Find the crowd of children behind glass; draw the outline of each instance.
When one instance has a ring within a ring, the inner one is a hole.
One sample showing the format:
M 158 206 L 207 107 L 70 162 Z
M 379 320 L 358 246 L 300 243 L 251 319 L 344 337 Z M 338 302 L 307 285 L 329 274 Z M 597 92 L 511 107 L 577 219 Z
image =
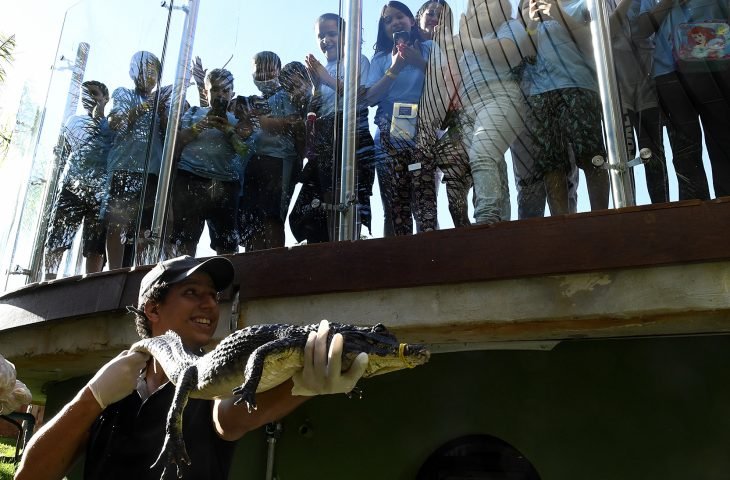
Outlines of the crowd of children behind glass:
M 383 235 L 406 235 L 415 232 L 437 230 L 437 192 L 443 182 L 454 226 L 469 225 L 467 194 L 473 187 L 474 223 L 490 223 L 511 220 L 507 151 L 511 153 L 519 218 L 544 215 L 546 201 L 552 215 L 576 212 L 579 171 L 583 172 L 592 211 L 609 207 L 609 175 L 593 158 L 606 156 L 598 85 L 586 0 L 523 0 L 515 9 L 511 0 L 467 0 L 457 24 L 449 4 L 441 0 L 424 3 L 415 15 L 405 4 L 393 0 L 382 6 L 373 56 L 360 58 L 356 153 L 356 191 L 353 199 L 358 228 L 371 228 L 371 197 L 376 177 L 383 207 Z M 312 55 L 284 66 L 276 52 L 260 51 L 253 60 L 254 95 L 234 96 L 234 77 L 224 68 L 205 69 L 197 57 L 191 71 L 199 92 L 199 106 L 187 106 L 180 122 L 174 154 L 175 163 L 164 249 L 168 256 L 193 254 L 207 222 L 211 248 L 221 255 L 284 246 L 286 219 L 296 240 L 313 243 L 333 240 L 341 161 L 345 21 L 330 12 L 314 20 L 314 33 L 323 58 Z M 701 150 L 704 138 L 716 196 L 730 195 L 730 33 L 728 0 L 603 0 L 609 4 L 611 37 L 629 156 L 647 148 L 652 156 L 645 163 L 647 190 L 653 203 L 669 201 L 669 185 L 662 129 L 667 129 L 680 200 L 711 198 Z M 110 90 L 100 81 L 83 82 L 80 93 L 86 114 L 68 119 L 60 153 L 65 162 L 59 179 L 46 242 L 46 278 L 54 278 L 60 260 L 83 221 L 83 251 L 88 272 L 131 265 L 134 239 L 150 227 L 172 88 L 159 85 L 161 65 L 155 54 L 143 51 L 132 56 L 129 73 L 133 86 Z M 374 109 L 373 126 L 368 119 L 368 106 Z

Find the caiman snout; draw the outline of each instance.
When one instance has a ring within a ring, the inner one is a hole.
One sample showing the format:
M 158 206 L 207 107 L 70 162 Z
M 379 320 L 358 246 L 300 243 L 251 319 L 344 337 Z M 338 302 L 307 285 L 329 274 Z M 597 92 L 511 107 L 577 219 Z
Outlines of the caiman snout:
M 401 344 L 399 350 L 399 355 L 408 368 L 412 368 L 426 363 L 430 358 L 430 352 L 424 345 L 418 344 Z
M 370 352 L 368 365 L 363 376 L 368 377 L 379 375 L 392 372 L 399 370 L 413 368 L 427 362 L 430 357 L 430 352 L 426 349 L 424 345 L 414 344 L 408 344 L 400 343 L 396 350 L 387 354 Z

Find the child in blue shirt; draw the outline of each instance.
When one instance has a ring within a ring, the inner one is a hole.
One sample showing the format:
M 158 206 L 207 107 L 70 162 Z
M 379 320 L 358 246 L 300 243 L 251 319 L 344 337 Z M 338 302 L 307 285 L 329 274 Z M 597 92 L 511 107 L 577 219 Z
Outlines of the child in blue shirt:
M 292 168 L 296 153 L 293 130 L 294 126 L 300 119 L 288 93 L 282 88 L 279 79 L 281 68 L 281 61 L 278 55 L 269 51 L 261 51 L 254 56 L 254 83 L 263 95 L 266 112 L 253 112 L 260 126 L 259 131 L 255 133 L 254 152 L 245 169 L 243 193 L 241 200 L 240 213 L 241 244 L 249 251 L 271 248 L 283 247 L 285 242 L 284 219 L 282 215 L 282 201 L 286 172 Z

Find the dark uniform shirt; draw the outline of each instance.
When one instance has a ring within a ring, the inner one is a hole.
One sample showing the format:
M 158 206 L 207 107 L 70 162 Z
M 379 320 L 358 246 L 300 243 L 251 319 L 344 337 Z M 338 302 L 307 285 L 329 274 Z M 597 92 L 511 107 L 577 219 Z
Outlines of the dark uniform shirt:
M 151 469 L 162 449 L 165 436 L 166 417 L 174 395 L 174 385 L 169 382 L 144 401 L 136 391 L 105 409 L 92 426 L 86 452 L 84 478 L 104 480 L 122 479 L 145 480 L 160 480 L 163 467 Z M 189 399 L 183 415 L 183 434 L 191 465 L 183 468 L 183 479 L 227 479 L 236 443 L 223 440 L 216 433 L 212 417 L 212 400 Z M 165 478 L 177 478 L 174 465 L 169 468 Z

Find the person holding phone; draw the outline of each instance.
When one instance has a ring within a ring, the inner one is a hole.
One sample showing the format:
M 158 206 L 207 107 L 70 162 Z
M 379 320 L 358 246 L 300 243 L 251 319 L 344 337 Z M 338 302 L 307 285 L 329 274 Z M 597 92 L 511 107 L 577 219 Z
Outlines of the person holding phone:
M 219 254 L 231 254 L 237 252 L 239 240 L 237 225 L 237 214 L 240 192 L 240 154 L 246 154 L 243 140 L 251 134 L 250 122 L 236 120 L 233 114 L 226 111 L 233 94 L 234 77 L 227 69 L 213 69 L 205 75 L 206 95 L 211 107 L 191 107 L 181 119 L 181 130 L 178 136 L 180 154 L 172 194 L 172 209 L 173 217 L 172 232 L 168 239 L 171 256 L 184 255 L 194 256 L 206 221 L 209 226 L 212 248 Z
M 368 90 L 367 99 L 369 105 L 377 107 L 375 122 L 378 128 L 375 135 L 376 151 L 376 165 L 385 215 L 384 236 L 412 234 L 414 215 L 418 232 L 435 230 L 437 218 L 435 187 L 435 163 L 419 153 L 415 146 L 415 133 L 409 134 L 406 123 L 411 122 L 414 128 L 417 117 L 417 108 L 424 85 L 427 61 L 434 46 L 432 41 L 422 39 L 415 17 L 407 6 L 397 1 L 390 1 L 383 7 L 378 24 L 378 34 L 367 83 Z M 394 117 L 398 123 L 395 133 L 400 132 L 405 128 L 405 134 L 393 135 L 391 129 Z M 395 109 L 396 102 L 400 108 Z
M 131 266 L 133 262 L 132 253 L 136 239 L 136 259 L 139 264 L 147 263 L 144 253 L 145 240 L 142 235 L 151 225 L 165 134 L 172 86 L 160 87 L 161 63 L 153 53 L 146 51 L 139 51 L 132 56 L 129 65 L 129 76 L 135 88 L 118 87 L 111 93 L 112 107 L 108 117 L 108 124 L 113 133 L 112 143 L 107 159 L 108 178 L 105 195 L 106 200 L 102 207 L 102 216 L 107 225 L 106 245 L 108 266 L 110 270 L 125 266 Z M 142 197 L 144 203 L 142 207 L 141 224 L 137 224 Z

